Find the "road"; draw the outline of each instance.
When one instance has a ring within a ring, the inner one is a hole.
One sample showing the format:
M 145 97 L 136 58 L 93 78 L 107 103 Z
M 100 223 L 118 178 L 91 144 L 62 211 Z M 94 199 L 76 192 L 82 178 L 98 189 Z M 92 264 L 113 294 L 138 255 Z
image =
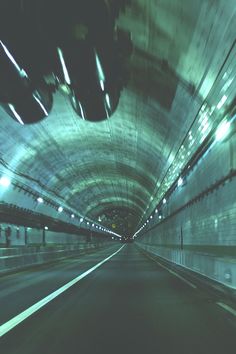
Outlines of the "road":
M 0 339 L 0 352 L 6 354 L 72 354 L 76 353 L 87 354 L 157 354 L 228 354 L 236 352 L 236 332 L 235 319 L 226 311 L 218 306 L 210 295 L 190 286 L 139 252 L 134 244 L 127 244 L 119 252 L 82 279 L 77 282 L 5 334 Z M 122 246 L 119 244 L 110 249 L 53 264 L 1 277 L 0 282 L 0 329 L 14 317 L 49 295 L 83 273 L 115 252 Z

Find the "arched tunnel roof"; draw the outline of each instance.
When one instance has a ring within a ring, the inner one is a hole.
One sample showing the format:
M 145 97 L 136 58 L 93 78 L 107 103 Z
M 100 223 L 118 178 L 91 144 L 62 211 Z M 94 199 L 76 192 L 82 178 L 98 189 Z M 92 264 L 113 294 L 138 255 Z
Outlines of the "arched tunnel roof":
M 108 210 L 125 210 L 133 215 L 131 228 L 134 232 L 139 223 L 151 213 L 201 142 L 202 137 L 210 131 L 219 112 L 216 107 L 224 93 L 222 89 L 233 77 L 231 68 L 234 64 L 231 58 L 235 52 L 235 48 L 231 48 L 234 41 L 235 29 L 235 0 L 227 0 L 227 7 L 224 0 L 210 1 L 167 0 L 163 1 L 149 0 L 137 0 L 131 2 L 119 16 L 118 23 L 121 28 L 131 32 L 134 49 L 129 62 L 129 82 L 122 92 L 117 110 L 108 120 L 96 123 L 85 121 L 79 118 L 70 105 L 66 96 L 61 92 L 55 92 L 53 108 L 48 118 L 34 125 L 22 126 L 10 119 L 4 111 L 0 108 L 1 128 L 0 132 L 2 169 L 10 169 L 12 174 L 24 176 L 26 185 L 33 186 L 31 180 L 37 180 L 46 190 L 55 191 L 69 205 L 92 219 L 96 219 Z M 227 101 L 233 98 L 232 81 L 228 86 Z M 228 54 L 227 64 L 221 69 Z

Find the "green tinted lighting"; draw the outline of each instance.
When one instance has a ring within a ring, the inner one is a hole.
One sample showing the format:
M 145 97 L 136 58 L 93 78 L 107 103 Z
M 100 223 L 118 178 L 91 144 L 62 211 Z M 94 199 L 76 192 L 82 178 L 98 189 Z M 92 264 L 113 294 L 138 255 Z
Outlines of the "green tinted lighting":
M 217 129 L 215 135 L 216 141 L 220 141 L 222 140 L 229 134 L 230 130 L 230 122 L 226 120 L 221 123 L 220 124 Z

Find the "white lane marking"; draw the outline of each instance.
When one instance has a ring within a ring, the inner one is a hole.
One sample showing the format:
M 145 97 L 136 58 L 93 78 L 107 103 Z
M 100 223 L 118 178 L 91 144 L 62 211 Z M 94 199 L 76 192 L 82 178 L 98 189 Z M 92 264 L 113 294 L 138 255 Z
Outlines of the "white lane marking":
M 159 266 L 163 268 L 173 275 L 177 277 L 190 286 L 195 289 L 197 288 L 197 286 L 187 280 L 175 272 L 171 270 L 157 261 L 155 261 L 157 260 L 147 255 L 148 259 L 149 258 L 159 265 Z
M 216 303 L 216 304 L 221 307 L 225 310 L 229 312 L 235 316 L 236 316 L 236 310 L 235 310 L 231 307 L 223 303 L 219 302 Z
M 43 299 L 39 301 L 27 309 L 0 326 L 0 337 L 1 337 L 7 333 L 30 316 L 50 302 L 68 289 L 81 280 L 109 260 L 119 252 L 121 251 L 121 250 L 125 245 L 121 246 L 118 250 L 108 257 L 91 268 L 72 280 L 49 295 Z

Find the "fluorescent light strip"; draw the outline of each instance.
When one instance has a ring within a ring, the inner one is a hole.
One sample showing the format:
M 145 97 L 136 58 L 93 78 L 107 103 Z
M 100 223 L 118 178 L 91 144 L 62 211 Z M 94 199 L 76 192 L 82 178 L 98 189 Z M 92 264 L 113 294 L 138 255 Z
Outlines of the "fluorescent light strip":
M 20 124 L 24 125 L 24 123 L 19 115 L 16 111 L 13 105 L 11 104 L 9 104 L 9 108 L 10 108 L 15 117 L 18 121 Z
M 7 48 L 3 43 L 1 40 L 0 43 L 2 46 L 4 50 L 8 57 L 15 67 L 19 73 L 22 78 L 26 77 L 27 78 L 28 76 L 24 69 L 21 69 L 17 63 L 12 55 Z
M 79 101 L 79 106 L 81 111 L 82 119 L 85 120 L 84 112 L 82 106 L 80 102 Z
M 98 71 L 100 82 L 103 81 L 104 83 L 105 79 L 105 78 L 101 63 L 98 56 L 96 52 L 95 51 L 96 64 Z
M 1 40 L 0 43 L 2 46 L 5 52 L 10 60 L 18 71 L 21 72 L 21 69 L 17 63 L 14 58 L 11 54 L 7 48 L 3 43 Z
M 104 83 L 101 79 L 100 81 L 100 85 L 103 92 L 105 88 L 104 87 Z
M 218 110 L 222 108 L 222 107 L 226 101 L 228 97 L 225 95 L 221 98 L 221 99 L 217 105 L 217 108 Z
M 106 102 L 108 106 L 109 109 L 111 109 L 110 99 L 108 94 L 105 95 Z
M 33 94 L 33 96 L 35 99 L 39 104 L 46 116 L 48 116 L 48 113 L 44 106 L 38 98 Z
M 64 292 L 70 288 L 84 278 L 95 270 L 109 260 L 114 256 L 121 251 L 124 246 L 124 245 L 111 255 L 88 270 L 77 277 L 49 295 L 24 311 L 2 325 L 0 327 L 0 337 L 4 336 L 4 335 L 10 331 L 33 314 L 42 308 L 47 304 Z
M 62 50 L 59 48 L 57 48 L 58 53 L 59 57 L 62 67 L 65 80 L 68 85 L 72 84 L 71 83 L 71 81 L 69 75 L 64 59 Z

